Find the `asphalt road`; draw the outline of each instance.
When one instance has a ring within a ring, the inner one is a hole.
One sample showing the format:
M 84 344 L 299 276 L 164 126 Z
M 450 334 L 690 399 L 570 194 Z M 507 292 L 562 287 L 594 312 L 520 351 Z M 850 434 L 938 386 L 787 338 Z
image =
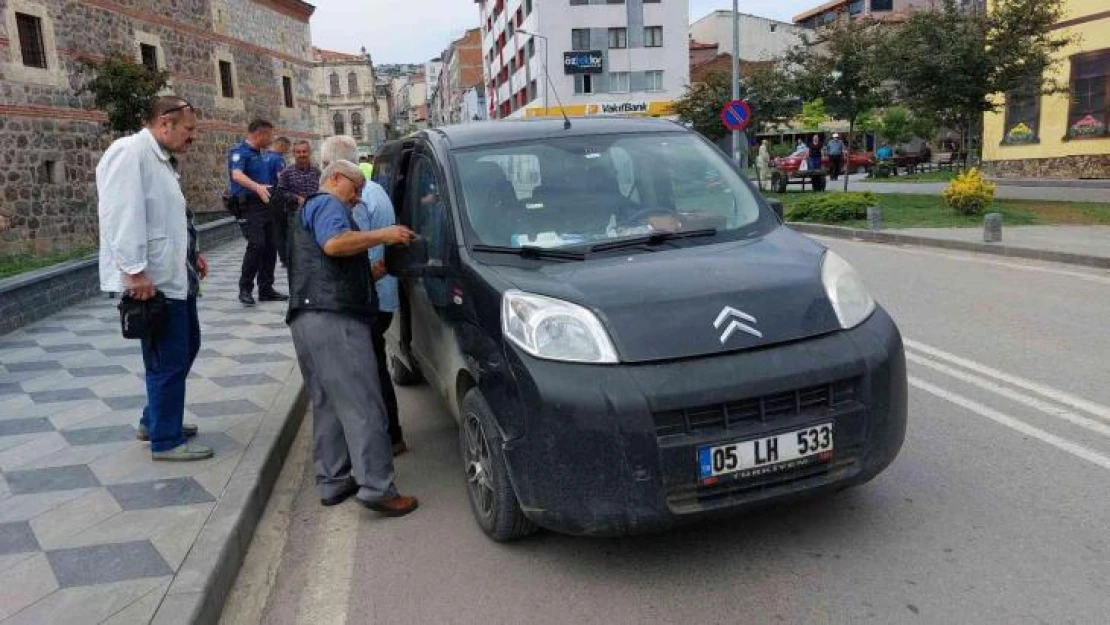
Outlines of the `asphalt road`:
M 907 340 L 911 386 L 909 434 L 899 459 L 872 483 L 836 495 L 657 536 L 622 539 L 580 539 L 544 533 L 512 545 L 487 541 L 472 521 L 464 493 L 454 425 L 425 388 L 401 390 L 403 417 L 414 451 L 398 461 L 399 485 L 422 498 L 421 509 L 405 519 L 381 520 L 353 504 L 321 509 L 312 488 L 306 438 L 299 439 L 225 614 L 225 623 L 941 623 L 1106 623 L 1110 609 L 1110 361 L 1110 273 L 1072 267 L 831 240 L 825 242 L 857 266 L 880 302 L 893 314 Z

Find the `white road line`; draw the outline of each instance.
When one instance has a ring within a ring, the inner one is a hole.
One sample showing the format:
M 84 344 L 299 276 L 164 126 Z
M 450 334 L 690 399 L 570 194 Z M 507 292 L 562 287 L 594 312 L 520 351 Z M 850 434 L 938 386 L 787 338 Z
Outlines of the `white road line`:
M 1110 470 L 1110 458 L 1081 445 L 1048 432 L 1019 420 L 965 397 L 911 376 L 907 379 L 912 386 L 936 396 L 1025 435 L 1030 436 L 1079 458 L 1104 468 Z
M 904 345 L 908 348 L 961 367 L 996 379 L 1017 387 L 1106 420 L 1110 420 L 1110 407 L 1105 406 L 1065 392 L 1058 389 L 1023 378 L 1019 376 L 1009 374 L 999 370 L 910 339 L 904 339 Z
M 873 247 L 879 245 L 895 248 L 901 254 L 925 255 L 1003 268 L 1033 271 L 1066 276 L 1103 284 L 1110 284 L 1110 276 L 1074 270 L 1069 270 L 1043 266 L 1030 263 L 1051 263 L 1051 261 L 1040 261 L 1016 257 L 1000 257 L 1009 261 L 993 260 L 970 254 L 954 254 L 907 244 L 873 243 L 861 240 L 850 239 L 844 239 L 837 237 L 824 237 L 817 235 L 805 235 L 819 240 L 823 243 L 838 241 Z M 1098 268 L 1090 267 L 1090 272 L 1099 272 Z
M 911 352 L 907 352 L 907 357 L 909 361 L 948 375 L 956 379 L 1002 396 L 1049 415 L 1056 417 L 1110 438 L 1110 425 L 1078 415 L 1055 404 L 1013 390 L 1000 384 L 931 360 Z

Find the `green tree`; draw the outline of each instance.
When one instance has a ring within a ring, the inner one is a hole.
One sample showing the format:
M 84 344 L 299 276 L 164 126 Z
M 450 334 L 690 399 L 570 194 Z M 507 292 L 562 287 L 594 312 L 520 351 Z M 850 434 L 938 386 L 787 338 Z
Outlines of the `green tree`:
M 802 43 L 788 51 L 786 60 L 794 90 L 806 100 L 822 99 L 829 114 L 849 123 L 849 142 L 855 130 L 857 120 L 868 111 L 889 104 L 891 96 L 883 65 L 878 61 L 882 51 L 887 47 L 885 27 L 872 19 L 838 20 L 823 27 L 812 36 L 805 36 Z M 849 178 L 845 175 L 844 184 L 847 190 Z
M 135 62 L 122 52 L 114 52 L 101 61 L 83 60 L 84 68 L 94 74 L 81 89 L 79 93 L 92 93 L 96 107 L 108 114 L 108 126 L 114 131 L 123 133 L 134 132 L 142 128 L 151 102 L 168 84 L 168 72 L 163 70 L 153 71 Z
M 909 107 L 921 118 L 962 129 L 965 151 L 970 151 L 972 138 L 979 136 L 983 112 L 996 110 L 1002 104 L 996 94 L 1005 93 L 1027 96 L 1062 92 L 1066 87 L 1045 74 L 1056 62 L 1057 54 L 1070 42 L 1066 36 L 1051 27 L 1063 17 L 1063 0 L 995 0 L 988 11 L 971 11 L 960 8 L 953 0 L 944 0 L 940 7 L 914 11 L 902 25 L 897 26 L 882 57 L 894 85 L 898 101 Z
M 823 98 L 818 98 L 803 103 L 800 114 L 796 118 L 803 126 L 807 130 L 817 129 L 821 123 L 825 122 L 830 120 Z
M 779 67 L 756 67 L 746 71 L 741 81 L 741 98 L 747 100 L 752 110 L 751 129 L 756 132 L 789 119 L 799 111 L 799 101 L 789 89 L 789 85 Z M 689 124 L 698 132 L 715 142 L 730 133 L 723 125 L 720 115 L 721 109 L 731 98 L 731 75 L 727 72 L 715 71 L 708 73 L 703 82 L 690 86 L 685 94 L 674 103 L 674 111 L 682 121 Z

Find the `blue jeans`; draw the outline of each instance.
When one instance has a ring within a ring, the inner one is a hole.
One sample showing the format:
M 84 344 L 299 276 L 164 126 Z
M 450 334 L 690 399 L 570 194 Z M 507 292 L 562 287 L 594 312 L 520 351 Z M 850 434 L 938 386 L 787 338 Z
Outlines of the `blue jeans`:
M 200 348 L 200 330 L 196 298 L 191 296 L 186 300 L 169 300 L 169 317 L 161 334 L 156 340 L 142 339 L 142 346 L 147 392 L 147 404 L 143 411 L 141 423 L 149 433 L 152 452 L 167 451 L 184 444 L 186 439 L 182 431 L 185 401 L 186 379 Z

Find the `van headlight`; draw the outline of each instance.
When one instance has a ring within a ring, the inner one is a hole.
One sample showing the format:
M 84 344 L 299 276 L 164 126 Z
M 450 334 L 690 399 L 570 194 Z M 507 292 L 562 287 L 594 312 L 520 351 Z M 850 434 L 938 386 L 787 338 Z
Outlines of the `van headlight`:
M 843 329 L 849 329 L 857 326 L 868 318 L 875 309 L 876 305 L 859 275 L 850 264 L 832 251 L 826 251 L 822 261 L 821 276 L 826 292 Z
M 504 335 L 524 351 L 538 358 L 559 361 L 603 364 L 619 362 L 615 349 L 605 329 L 595 314 L 576 304 L 557 299 L 510 289 L 504 294 L 502 305 L 502 325 Z

